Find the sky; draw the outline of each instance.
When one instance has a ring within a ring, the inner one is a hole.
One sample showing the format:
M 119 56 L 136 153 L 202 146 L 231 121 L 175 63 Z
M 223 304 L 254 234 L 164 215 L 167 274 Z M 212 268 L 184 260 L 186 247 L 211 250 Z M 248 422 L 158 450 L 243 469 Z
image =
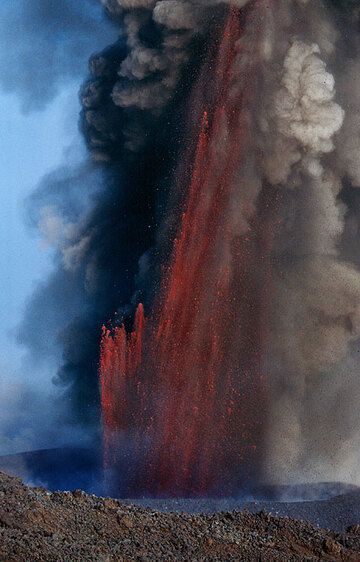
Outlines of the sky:
M 30 420 L 20 411 L 23 398 L 30 391 L 43 397 L 56 391 L 52 384 L 52 366 L 42 372 L 34 372 L 27 364 L 26 350 L 22 349 L 16 339 L 17 328 L 22 318 L 26 304 L 37 282 L 45 277 L 52 267 L 52 250 L 42 242 L 40 236 L 30 225 L 26 215 L 26 199 L 34 190 L 44 175 L 62 164 L 64 160 L 64 151 L 71 145 L 82 145 L 82 140 L 77 126 L 79 107 L 77 92 L 79 85 L 74 82 L 69 84 L 41 111 L 23 114 L 17 95 L 4 94 L 0 96 L 0 168 L 2 172 L 0 178 L 0 385 L 0 435 L 4 432 L 0 444 L 0 455 L 32 448 L 33 436 L 30 426 L 36 423 L 36 413 L 29 411 Z M 39 446 L 48 446 L 51 436 L 45 435 Z M 14 423 L 14 411 L 18 423 Z
M 21 322 L 26 305 L 38 281 L 45 278 L 52 268 L 52 250 L 41 241 L 40 234 L 31 227 L 26 211 L 26 200 L 46 174 L 67 162 L 70 146 L 72 163 L 78 158 L 86 158 L 82 137 L 78 129 L 78 116 L 80 109 L 78 91 L 87 74 L 87 66 L 90 55 L 115 40 L 110 24 L 105 20 L 98 0 L 47 0 L 2 0 L 0 7 L 0 268 L 0 455 L 55 445 L 54 435 L 46 431 L 41 439 L 34 437 L 46 414 L 41 401 L 49 394 L 56 392 L 52 380 L 54 367 L 50 365 L 41 372 L 35 371 L 27 362 L 26 350 L 22 349 L 16 339 L 17 328 Z M 27 408 L 29 392 L 34 392 L 31 396 L 32 405 Z
M 72 138 L 79 143 L 81 142 L 77 129 L 77 115 L 79 108 L 77 97 L 78 84 L 70 84 L 43 111 L 29 114 L 22 114 L 18 98 L 14 95 L 1 95 L 0 100 L 0 164 L 2 172 L 0 179 L 0 326 L 5 327 L 0 332 L 0 345 L 1 363 L 9 372 L 9 376 L 14 376 L 21 363 L 21 354 L 15 338 L 15 331 L 23 312 L 26 301 L 29 296 L 36 281 L 43 277 L 51 266 L 51 250 L 41 243 L 38 235 L 30 227 L 25 215 L 25 201 L 44 175 L 61 164 L 63 160 L 63 154 Z M 70 115 L 73 115 L 73 126 L 70 126 Z

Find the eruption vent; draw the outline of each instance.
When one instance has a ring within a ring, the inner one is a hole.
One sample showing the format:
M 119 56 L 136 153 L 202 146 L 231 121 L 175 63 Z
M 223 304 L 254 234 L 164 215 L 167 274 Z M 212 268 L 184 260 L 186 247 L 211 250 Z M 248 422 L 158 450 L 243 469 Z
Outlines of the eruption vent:
M 132 332 L 128 331 L 128 308 L 119 306 L 126 323 L 111 330 L 104 328 L 101 346 L 101 394 L 106 474 L 117 475 L 116 487 L 126 494 L 189 495 L 240 493 L 261 480 L 278 484 L 317 480 L 357 480 L 359 429 L 348 435 L 350 427 L 359 428 L 359 408 L 352 407 L 360 393 L 355 357 L 360 344 L 360 281 L 357 245 L 359 229 L 357 184 L 359 173 L 358 89 L 350 87 L 360 54 L 354 27 L 350 27 L 354 51 L 351 55 L 331 14 L 342 10 L 331 2 L 296 0 L 203 1 L 161 0 L 156 3 L 105 1 L 115 18 L 124 13 L 128 52 L 119 64 L 111 95 L 112 105 L 108 115 L 89 95 L 100 86 L 97 78 L 88 88 L 86 119 L 90 145 L 96 159 L 111 159 L 118 149 L 111 127 L 103 126 L 114 115 L 125 119 L 121 142 L 130 171 L 136 169 L 147 149 L 146 127 L 160 125 L 186 105 L 189 122 L 173 155 L 174 188 L 167 191 L 167 208 L 160 200 L 161 226 L 152 240 L 153 248 L 142 256 L 139 284 L 132 301 L 139 303 Z M 104 96 L 110 89 L 111 68 L 106 57 L 93 66 L 106 69 Z M 340 388 L 346 408 L 343 419 L 332 417 Z
M 204 494 L 220 489 L 220 480 L 228 482 L 222 491 L 230 491 L 240 484 L 250 484 L 248 470 L 258 465 L 266 407 L 263 356 L 267 338 L 267 313 L 270 290 L 270 256 L 275 227 L 272 217 L 278 194 L 273 190 L 259 201 L 257 214 L 252 209 L 257 193 L 244 177 L 239 179 L 239 171 L 248 165 L 248 148 L 251 144 L 252 126 L 250 99 L 257 87 L 259 62 L 255 56 L 247 57 L 241 42 L 243 31 L 239 11 L 231 8 L 216 45 L 216 58 L 210 55 L 193 98 L 194 108 L 200 105 L 199 93 L 208 86 L 206 76 L 214 64 L 210 99 L 203 111 L 191 179 L 170 263 L 163 273 L 162 288 L 145 327 L 142 304 L 137 309 L 134 332 L 128 336 L 123 325 L 112 333 L 104 329 L 101 351 L 101 383 L 106 464 L 111 456 L 112 432 L 132 430 L 140 447 L 146 435 L 149 447 L 133 491 L 144 489 L 159 494 Z M 247 206 L 245 210 L 250 225 L 240 223 L 235 206 L 240 183 Z M 239 57 L 247 60 L 242 70 L 246 76 L 240 87 L 235 84 L 234 66 Z M 246 16 L 247 21 L 261 10 L 261 1 Z M 238 468 L 238 481 L 234 481 L 233 466 Z M 255 33 L 261 34 L 261 24 Z

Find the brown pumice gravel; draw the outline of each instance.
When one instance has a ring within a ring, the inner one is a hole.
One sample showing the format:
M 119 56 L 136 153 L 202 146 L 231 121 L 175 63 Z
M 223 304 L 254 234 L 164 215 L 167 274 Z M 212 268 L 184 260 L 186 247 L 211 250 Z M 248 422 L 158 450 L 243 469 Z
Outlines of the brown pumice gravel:
M 360 529 L 355 524 L 345 535 L 316 528 L 309 523 L 286 518 L 275 517 L 266 513 L 252 514 L 246 511 L 198 515 L 178 513 L 166 513 L 126 505 L 114 499 L 99 498 L 79 491 L 59 493 L 51 493 L 43 489 L 26 487 L 19 479 L 0 473 L 0 562 L 78 562 L 108 562 L 112 561 L 167 562 L 177 561 L 196 562 L 234 561 L 283 562 L 324 560 L 360 562 Z

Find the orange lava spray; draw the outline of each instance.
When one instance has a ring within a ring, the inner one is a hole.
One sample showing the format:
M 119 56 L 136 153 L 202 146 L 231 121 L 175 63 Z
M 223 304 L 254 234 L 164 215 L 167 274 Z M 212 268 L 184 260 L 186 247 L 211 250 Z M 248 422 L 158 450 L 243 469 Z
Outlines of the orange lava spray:
M 145 437 L 149 445 L 143 453 L 143 463 L 137 470 L 133 492 L 141 490 L 157 495 L 200 495 L 219 492 L 227 493 L 246 485 L 259 461 L 266 408 L 263 357 L 267 334 L 267 314 L 271 282 L 271 250 L 274 233 L 273 210 L 277 195 L 269 189 L 267 195 L 248 197 L 248 210 L 241 210 L 248 219 L 248 228 L 240 228 L 234 220 L 234 201 L 238 200 L 238 190 L 248 190 L 244 176 L 239 179 L 239 170 L 246 166 L 252 126 L 249 108 L 257 86 L 256 56 L 243 68 L 244 80 L 234 77 L 234 66 L 241 53 L 242 21 L 238 10 L 231 7 L 219 41 L 216 59 L 211 62 L 213 69 L 211 104 L 203 110 L 191 178 L 170 262 L 163 274 L 162 286 L 145 326 L 144 311 L 141 303 L 137 311 L 133 333 L 127 335 L 123 326 L 111 333 L 104 328 L 101 347 L 100 376 L 104 432 L 104 463 L 111 463 L 111 434 L 115 431 L 135 430 L 135 447 L 142 447 Z M 256 12 L 263 2 L 254 2 Z

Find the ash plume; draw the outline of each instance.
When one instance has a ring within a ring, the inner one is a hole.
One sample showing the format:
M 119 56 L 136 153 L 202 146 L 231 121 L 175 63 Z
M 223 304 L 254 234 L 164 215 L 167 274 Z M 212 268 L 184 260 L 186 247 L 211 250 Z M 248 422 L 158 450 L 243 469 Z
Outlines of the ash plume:
M 131 325 L 131 317 L 139 300 L 150 306 L 159 288 L 160 262 L 171 253 L 170 245 L 179 222 L 182 198 L 174 192 L 185 141 L 190 154 L 194 152 L 193 132 L 203 108 L 193 103 L 212 95 L 206 91 L 193 95 L 202 68 L 209 68 L 204 84 L 214 80 L 212 65 L 206 66 L 218 46 L 216 41 L 230 8 L 240 10 L 239 17 L 255 8 L 237 45 L 237 55 L 232 63 L 229 100 L 235 99 L 250 76 L 256 75 L 259 95 L 248 95 L 245 112 L 248 129 L 246 157 L 236 171 L 231 201 L 227 209 L 230 225 L 226 239 L 218 241 L 218 266 L 237 272 L 233 248 L 238 236 L 251 235 L 251 226 L 268 194 L 276 193 L 278 203 L 270 218 L 277 226 L 271 253 L 271 277 L 272 295 L 266 356 L 270 401 L 261 471 L 263 480 L 283 483 L 304 480 L 343 480 L 358 483 L 359 414 L 355 399 L 360 393 L 355 359 L 360 341 L 360 281 L 358 248 L 360 168 L 358 159 L 360 96 L 357 73 L 360 64 L 359 10 L 356 2 L 289 0 L 263 3 L 259 0 L 224 2 L 197 0 L 102 0 L 105 9 L 121 33 L 121 39 L 90 59 L 90 76 L 80 91 L 83 106 L 81 124 L 93 161 L 90 174 L 101 174 L 101 189 L 95 190 L 87 205 L 72 216 L 69 194 L 72 179 L 64 186 L 55 178 L 62 195 L 49 188 L 39 192 L 37 223 L 50 242 L 57 241 L 56 271 L 46 286 L 39 288 L 30 306 L 21 336 L 32 346 L 40 345 L 26 324 L 38 313 L 45 296 L 50 304 L 45 324 L 55 344 L 63 350 L 63 363 L 58 375 L 72 397 L 75 418 L 96 424 L 99 417 L 97 375 L 100 326 L 112 319 L 115 325 Z M 224 162 L 224 151 L 231 127 L 224 122 L 211 149 L 220 164 Z M 212 302 L 214 287 L 209 278 L 204 301 Z M 184 184 L 189 183 L 190 171 L 181 169 Z M 236 343 L 228 351 L 230 362 L 237 352 Z M 256 288 L 265 280 L 254 272 Z
M 337 438 L 327 433 L 326 423 L 312 424 L 314 408 L 321 421 L 329 419 L 327 409 L 336 399 L 338 376 L 334 375 L 351 359 L 354 344 L 359 339 L 360 281 L 358 268 L 341 253 L 341 240 L 345 230 L 347 210 L 341 192 L 347 179 L 354 181 L 354 152 L 344 150 L 342 143 L 349 134 L 355 142 L 358 134 L 353 126 L 354 115 L 341 87 L 342 64 L 348 59 L 341 43 L 341 30 L 333 27 L 336 21 L 322 11 L 326 3 L 316 9 L 309 4 L 308 21 L 318 21 L 317 26 L 304 27 L 303 34 L 311 40 L 306 43 L 295 40 L 285 56 L 281 78 L 282 88 L 275 94 L 273 107 L 275 132 L 274 152 L 269 154 L 268 178 L 289 189 L 283 196 L 284 206 L 275 259 L 276 281 L 276 311 L 273 316 L 271 369 L 273 373 L 272 413 L 269 424 L 269 461 L 274 478 L 315 479 L 321 474 L 326 478 L 353 479 L 359 461 L 357 457 L 357 438 L 351 430 L 347 436 L 342 431 L 347 424 L 339 423 Z M 341 404 L 344 419 L 354 419 L 353 405 L 346 399 Z M 345 385 L 358 386 L 351 374 Z M 347 441 L 346 453 L 340 444 Z M 354 49 L 352 56 L 358 58 L 358 50 Z M 326 387 L 333 384 L 333 392 Z M 317 403 L 314 407 L 314 391 Z M 338 448 L 338 457 L 333 451 Z

